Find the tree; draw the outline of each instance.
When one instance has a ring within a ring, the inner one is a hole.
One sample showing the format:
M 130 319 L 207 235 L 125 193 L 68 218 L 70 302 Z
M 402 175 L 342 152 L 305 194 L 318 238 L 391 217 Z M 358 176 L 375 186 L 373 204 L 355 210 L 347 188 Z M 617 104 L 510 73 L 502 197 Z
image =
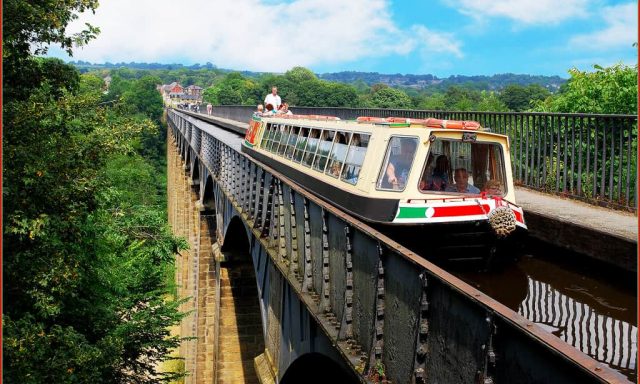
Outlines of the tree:
M 291 69 L 284 73 L 284 77 L 290 81 L 294 83 L 299 83 L 307 81 L 316 81 L 318 80 L 315 74 L 310 70 L 303 67 L 298 66 Z
M 40 68 L 36 59 L 32 56 L 46 53 L 50 44 L 58 44 L 71 55 L 73 46 L 84 45 L 97 36 L 100 30 L 86 23 L 87 29 L 72 35 L 68 35 L 65 28 L 68 23 L 78 18 L 78 14 L 88 10 L 94 11 L 98 5 L 98 0 L 78 0 L 70 2 L 60 2 L 40 0 L 33 1 L 17 0 L 8 0 L 3 2 L 3 93 L 5 98 L 14 97 L 23 99 L 30 94 L 30 90 L 38 86 L 41 78 Z
M 534 104 L 547 98 L 551 94 L 548 90 L 540 85 L 536 84 L 531 84 L 525 87 L 517 84 L 510 84 L 503 89 L 500 95 L 500 99 L 510 110 L 519 112 L 530 109 Z
M 156 89 L 157 84 L 161 82 L 159 78 L 151 76 L 146 76 L 134 82 L 129 89 L 123 93 L 122 97 L 124 103 L 134 109 L 135 113 L 141 113 L 153 120 L 159 121 L 163 111 L 162 97 Z
M 162 177 L 145 171 L 138 161 L 131 168 L 116 160 L 117 156 L 140 159 L 145 135 L 158 135 L 157 126 L 149 119 L 133 115 L 120 103 L 102 103 L 101 80 L 93 76 L 80 76 L 76 70 L 58 60 L 35 58 L 30 52 L 44 53 L 48 43 L 59 43 L 70 52 L 74 42 L 86 43 L 97 30 L 92 28 L 76 36 L 66 36 L 66 23 L 77 17 L 74 13 L 97 7 L 97 1 L 52 2 L 9 0 L 4 5 L 5 27 L 3 61 L 5 71 L 4 128 L 3 292 L 5 303 L 3 310 L 3 382 L 24 383 L 59 382 L 150 382 L 167 381 L 173 376 L 155 373 L 155 362 L 166 358 L 168 350 L 178 345 L 179 340 L 168 336 L 168 327 L 180 320 L 176 302 L 165 303 L 169 288 L 163 274 L 175 251 L 185 245 L 168 232 L 161 199 L 154 198 L 162 188 Z M 131 190 L 135 197 L 128 197 L 119 178 L 108 172 L 110 165 L 147 189 Z
M 371 107 L 377 108 L 396 109 L 406 109 L 411 108 L 412 103 L 410 98 L 403 91 L 385 86 L 378 86 L 374 85 L 372 88 L 372 93 L 369 97 L 368 101 Z
M 569 71 L 571 78 L 561 89 L 560 93 L 537 104 L 536 109 L 555 112 L 576 113 L 636 114 L 637 114 L 637 66 L 627 66 L 620 63 L 609 67 L 594 66 L 595 72 L 580 71 L 574 68 Z
M 122 77 L 118 75 L 114 74 L 109 85 L 106 97 L 108 101 L 116 101 L 120 99 L 126 93 L 131 89 L 133 82 Z
M 446 110 L 469 110 L 474 109 L 474 107 L 480 100 L 480 93 L 475 90 L 460 86 L 450 86 L 445 93 L 445 102 Z
M 332 82 L 326 82 L 325 85 L 327 96 L 323 106 L 336 107 L 357 107 L 358 96 L 354 88 L 345 84 L 338 83 Z
M 432 110 L 445 110 L 446 106 L 445 95 L 441 93 L 437 93 L 425 98 L 424 101 L 419 104 L 419 109 Z
M 258 103 L 259 97 L 259 86 L 252 80 L 246 78 L 239 73 L 233 72 L 224 77 L 220 82 L 206 89 L 203 94 L 203 100 L 217 105 L 254 105 Z
M 482 91 L 481 94 L 481 100 L 474 109 L 478 111 L 501 112 L 506 112 L 510 110 L 500 99 L 498 95 L 494 92 Z

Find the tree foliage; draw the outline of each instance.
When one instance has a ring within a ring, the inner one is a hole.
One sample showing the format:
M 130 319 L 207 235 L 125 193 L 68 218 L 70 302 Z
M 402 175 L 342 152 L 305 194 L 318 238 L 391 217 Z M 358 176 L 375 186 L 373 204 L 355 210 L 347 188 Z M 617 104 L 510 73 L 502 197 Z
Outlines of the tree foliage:
M 411 108 L 412 104 L 411 100 L 406 93 L 398 89 L 391 88 L 383 84 L 377 84 L 371 87 L 371 93 L 363 97 L 363 100 L 367 107 L 378 108 L 401 109 L 407 109 Z
M 526 86 L 515 84 L 510 84 L 501 91 L 500 99 L 510 110 L 519 112 L 527 110 L 533 107 L 537 103 L 548 98 L 551 94 L 547 89 L 537 84 L 534 84 Z
M 78 18 L 77 14 L 88 10 L 93 11 L 98 7 L 98 0 L 78 0 L 62 2 L 47 0 L 26 1 L 22 0 L 8 0 L 3 2 L 3 94 L 5 98 L 18 97 L 23 99 L 29 95 L 29 91 L 34 86 L 38 86 L 43 78 L 47 78 L 47 71 L 40 67 L 41 62 L 32 55 L 45 54 L 50 44 L 58 44 L 71 55 L 73 46 L 83 45 L 97 36 L 100 30 L 86 23 L 86 29 L 74 34 L 67 34 L 66 27 L 69 22 Z
M 156 85 L 160 84 L 160 79 L 152 76 L 145 76 L 133 82 L 129 88 L 122 94 L 122 101 L 127 105 L 133 108 L 133 113 L 139 113 L 153 120 L 159 121 L 163 111 L 162 97 L 156 89 Z
M 41 53 L 47 43 L 56 42 L 69 49 L 76 38 L 65 36 L 66 23 L 75 18 L 74 12 L 96 8 L 97 1 L 54 2 L 30 2 L 13 0 L 5 3 L 5 17 L 12 16 L 4 35 L 8 45 L 2 61 L 25 65 L 5 72 L 5 87 L 3 147 L 4 151 L 3 228 L 3 364 L 3 381 L 7 383 L 148 382 L 168 381 L 174 374 L 157 373 L 157 363 L 167 358 L 168 351 L 178 345 L 179 339 L 169 336 L 168 327 L 182 319 L 175 302 L 166 298 L 171 289 L 166 277 L 174 255 L 185 243 L 173 237 L 167 227 L 163 196 L 163 178 L 154 165 L 139 154 L 155 151 L 161 142 L 145 139 L 160 136 L 157 123 L 148 117 L 157 117 L 156 96 L 147 91 L 156 78 L 133 83 L 126 104 L 119 99 L 105 104 L 102 79 L 92 75 L 79 76 L 76 70 L 58 60 L 34 58 L 26 45 Z
M 246 78 L 239 73 L 230 73 L 219 82 L 213 86 L 205 89 L 203 96 L 203 101 L 218 105 L 252 105 L 257 104 L 260 98 L 258 88 L 258 84 L 252 80 Z
M 556 112 L 591 113 L 620 114 L 637 114 L 637 66 L 627 66 L 620 63 L 609 67 L 594 66 L 595 72 L 580 71 L 574 68 L 569 71 L 571 77 L 558 95 L 548 98 L 543 102 L 538 103 L 536 109 L 545 111 Z

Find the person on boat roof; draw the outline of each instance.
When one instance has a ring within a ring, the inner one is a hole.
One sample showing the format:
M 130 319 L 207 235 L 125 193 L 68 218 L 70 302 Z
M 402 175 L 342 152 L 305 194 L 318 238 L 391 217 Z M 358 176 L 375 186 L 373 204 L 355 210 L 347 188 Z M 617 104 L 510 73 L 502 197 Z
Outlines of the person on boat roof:
M 282 103 L 279 95 L 277 95 L 278 90 L 276 86 L 272 86 L 272 92 L 266 96 L 264 102 L 265 106 L 271 104 L 273 109 L 277 111 Z
M 457 168 L 454 172 L 454 178 L 455 184 L 447 187 L 446 191 L 452 192 L 465 193 L 479 194 L 480 190 L 476 187 L 468 183 L 469 176 L 468 171 L 464 168 Z

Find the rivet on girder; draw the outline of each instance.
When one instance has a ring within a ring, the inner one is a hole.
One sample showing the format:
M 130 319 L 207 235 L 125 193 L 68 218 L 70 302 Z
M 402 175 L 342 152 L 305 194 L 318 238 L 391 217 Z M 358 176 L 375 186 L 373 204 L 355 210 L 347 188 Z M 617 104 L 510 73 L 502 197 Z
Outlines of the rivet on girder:
M 418 348 L 416 353 L 419 358 L 424 359 L 426 356 L 428 349 L 426 344 L 421 344 Z
M 429 328 L 428 320 L 426 319 L 421 319 L 420 324 L 420 328 L 419 332 L 421 336 L 425 336 L 428 334 Z
M 429 303 L 427 300 L 426 296 L 423 296 L 421 300 L 420 309 L 423 313 L 424 312 L 428 311 L 429 307 Z

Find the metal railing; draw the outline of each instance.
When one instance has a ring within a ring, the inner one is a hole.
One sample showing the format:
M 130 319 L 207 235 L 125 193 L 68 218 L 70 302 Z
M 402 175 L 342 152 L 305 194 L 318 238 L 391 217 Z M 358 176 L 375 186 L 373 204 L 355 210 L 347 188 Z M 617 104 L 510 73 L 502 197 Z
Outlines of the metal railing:
M 295 114 L 315 114 L 336 116 L 342 119 L 354 119 L 359 116 L 425 118 L 430 117 L 455 120 L 475 120 L 493 132 L 505 134 L 510 138 L 514 180 L 519 185 L 542 191 L 561 195 L 612 208 L 637 211 L 637 115 L 576 114 L 527 112 L 470 112 L 353 108 L 291 107 Z M 212 109 L 215 116 L 247 122 L 256 108 L 248 106 L 217 106 Z

